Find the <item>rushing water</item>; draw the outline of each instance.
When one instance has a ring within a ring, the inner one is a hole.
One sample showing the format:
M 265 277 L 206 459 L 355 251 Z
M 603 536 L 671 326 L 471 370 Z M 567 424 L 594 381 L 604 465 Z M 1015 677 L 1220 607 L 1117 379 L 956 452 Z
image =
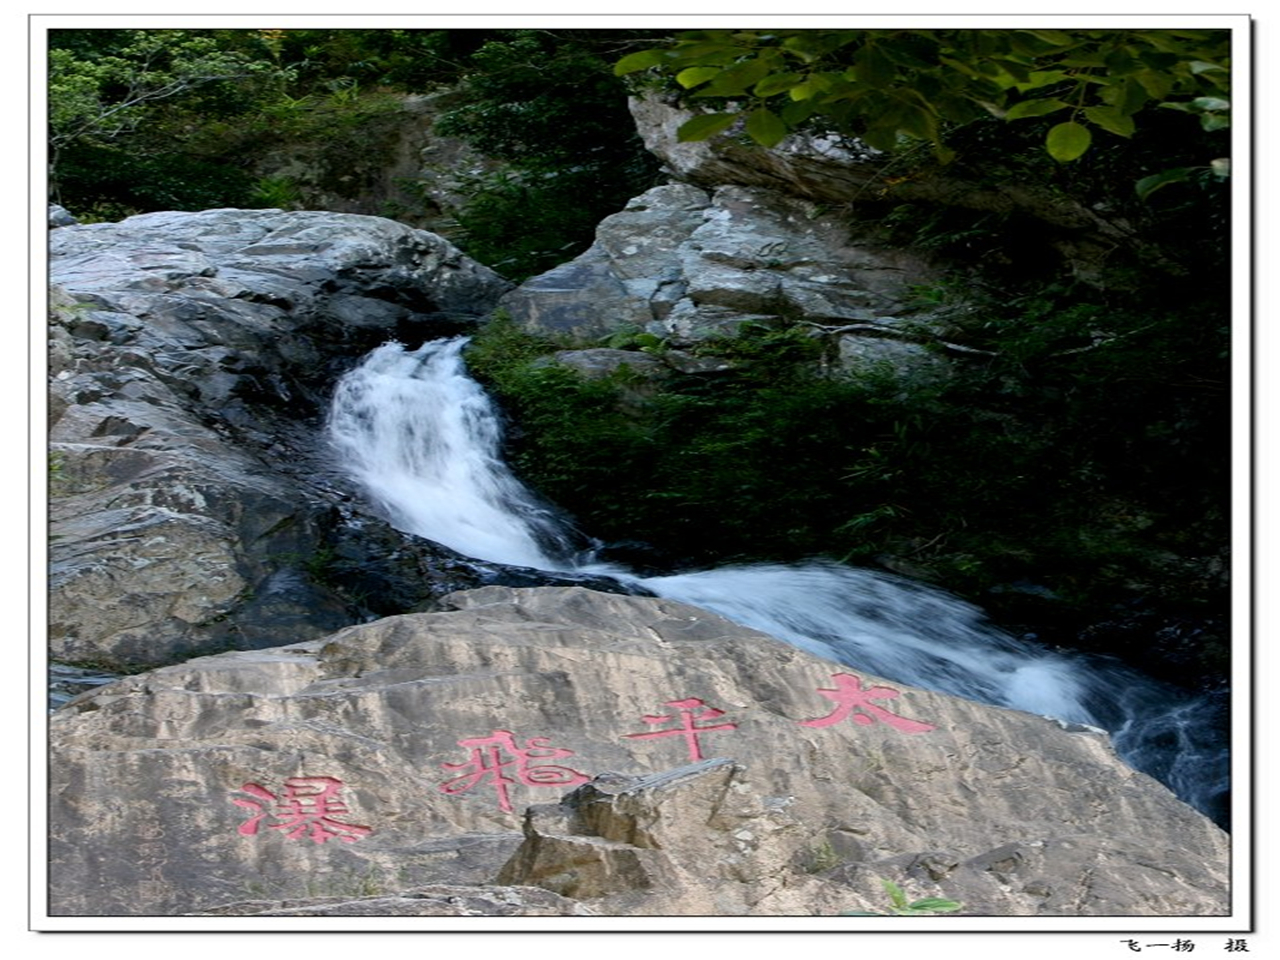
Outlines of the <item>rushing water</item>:
M 1110 661 L 1065 655 L 1014 638 L 987 624 L 981 610 L 940 590 L 887 574 L 828 563 L 734 566 L 669 576 L 641 577 L 623 568 L 600 563 L 554 509 L 517 480 L 501 459 L 500 417 L 484 390 L 467 375 L 462 358 L 466 338 L 430 342 L 414 351 L 395 343 L 384 344 L 338 382 L 330 412 L 327 432 L 341 465 L 394 525 L 480 560 L 552 571 L 609 575 L 634 588 L 708 609 L 806 650 L 898 682 L 1108 730 L 1120 755 L 1131 765 L 1161 779 L 1182 798 L 1222 822 L 1226 818 L 1228 755 L 1207 720 L 1205 703 Z

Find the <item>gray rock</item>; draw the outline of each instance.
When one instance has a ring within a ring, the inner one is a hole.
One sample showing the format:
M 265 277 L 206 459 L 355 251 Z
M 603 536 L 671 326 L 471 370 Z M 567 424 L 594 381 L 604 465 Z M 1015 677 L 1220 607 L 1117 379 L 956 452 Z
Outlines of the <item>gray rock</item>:
M 60 227 L 50 238 L 50 444 L 55 466 L 51 488 L 50 652 L 58 660 L 124 667 L 152 665 L 220 649 L 274 646 L 326 633 L 367 616 L 369 601 L 340 587 L 344 524 L 352 516 L 316 432 L 330 386 L 344 366 L 389 337 L 426 338 L 455 332 L 458 320 L 485 314 L 511 285 L 435 235 L 379 218 L 314 212 L 216 210 L 197 213 L 151 213 L 112 223 Z M 428 601 L 436 589 L 420 568 L 429 552 L 399 536 L 380 562 L 403 547 L 401 582 L 419 581 L 418 593 L 397 610 Z M 378 522 L 369 517 L 363 533 L 377 540 Z M 367 585 L 386 593 L 386 581 Z
M 48 211 L 48 227 L 53 228 L 67 226 L 77 224 L 79 221 L 64 208 L 56 204 L 50 204 Z
M 282 648 L 226 653 L 133 676 L 82 694 L 50 717 L 50 911 L 55 915 L 175 915 L 201 912 L 402 915 L 414 891 L 441 885 L 486 888 L 438 910 L 575 912 L 558 898 L 537 902 L 512 888 L 540 887 L 597 915 L 824 915 L 885 905 L 880 879 L 891 879 L 918 895 L 966 901 L 966 913 L 1001 915 L 1221 916 L 1227 913 L 1229 839 L 1220 829 L 1150 778 L 1124 766 L 1101 733 L 1070 733 L 1048 719 L 899 685 L 889 713 L 834 721 L 833 683 L 844 668 L 685 604 L 571 588 L 485 588 L 451 595 L 440 612 L 390 617 Z M 924 724 L 902 730 L 887 715 Z
M 891 333 L 908 318 L 916 331 L 928 331 L 928 316 L 918 313 L 910 289 L 938 278 L 928 260 L 905 251 L 885 248 L 869 238 L 854 239 L 841 219 L 824 213 L 812 203 L 758 187 L 725 186 L 708 193 L 684 183 L 656 188 L 632 200 L 625 209 L 600 222 L 594 245 L 574 261 L 527 281 L 502 299 L 502 308 L 527 329 L 590 340 L 627 330 L 642 330 L 667 338 L 675 346 L 735 335 L 744 324 L 809 324 L 817 335 L 856 323 L 838 336 L 840 340 L 860 341 L 878 325 Z M 886 349 L 893 350 L 893 370 L 912 374 L 914 361 L 931 368 L 945 363 L 912 343 L 836 349 L 837 366 L 845 371 L 873 366 Z
M 763 188 L 796 197 L 822 201 L 847 202 L 875 184 L 880 169 L 874 162 L 877 152 L 856 142 L 825 135 L 793 134 L 772 150 L 761 149 L 744 137 L 729 135 L 702 141 L 680 142 L 676 132 L 695 112 L 666 101 L 660 94 L 633 97 L 628 105 L 647 149 L 662 161 L 669 174 L 682 181 L 708 189 L 728 184 Z

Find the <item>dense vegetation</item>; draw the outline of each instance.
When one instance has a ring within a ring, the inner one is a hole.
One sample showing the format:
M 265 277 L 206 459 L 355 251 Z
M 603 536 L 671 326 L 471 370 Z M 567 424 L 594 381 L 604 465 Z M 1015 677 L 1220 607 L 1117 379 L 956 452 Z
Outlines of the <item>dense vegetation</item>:
M 450 91 L 454 107 L 439 119 L 439 132 L 461 138 L 503 165 L 464 184 L 470 198 L 446 233 L 468 253 L 517 280 L 573 257 L 590 243 L 594 224 L 655 182 L 656 164 L 639 141 L 626 108 L 626 90 L 612 72 L 618 54 L 650 34 L 634 31 L 440 30 L 301 30 L 57 30 L 50 33 L 50 197 L 84 220 L 109 220 L 157 209 L 195 210 L 223 206 L 305 209 L 315 201 L 308 186 L 290 173 L 292 157 L 311 156 L 332 173 L 320 184 L 330 196 L 354 197 L 384 170 L 404 116 L 397 105 L 404 94 Z M 369 212 L 413 220 L 423 211 L 399 199 Z
M 827 556 L 862 564 L 885 563 L 940 582 L 1056 642 L 1150 654 L 1176 673 L 1224 668 L 1229 478 L 1229 54 L 1223 36 L 1192 31 L 1013 36 L 1012 31 L 764 34 L 753 30 L 666 38 L 636 31 L 68 31 L 54 31 L 51 62 L 52 196 L 80 217 L 109 219 L 137 211 L 225 206 L 306 206 L 294 185 L 262 164 L 280 144 L 326 141 L 355 172 L 377 159 L 378 131 L 395 122 L 395 95 L 450 87 L 458 99 L 438 127 L 505 163 L 502 172 L 476 178 L 452 239 L 515 280 L 569 259 L 588 244 L 596 222 L 657 180 L 625 109 L 626 84 L 654 85 L 711 111 L 690 137 L 710 136 L 745 118 L 744 135 L 767 146 L 793 127 L 872 139 L 884 151 L 882 187 L 843 209 L 850 230 L 933 252 L 951 266 L 949 282 L 919 297 L 963 304 L 949 338 L 977 350 L 950 380 L 908 387 L 887 377 L 833 378 L 818 373 L 823 343 L 782 318 L 698 349 L 734 360 L 732 373 L 672 376 L 657 393 L 624 375 L 589 383 L 544 360 L 554 345 L 495 321 L 479 334 L 469 360 L 510 412 L 512 459 L 530 483 L 575 514 L 585 529 L 611 542 L 643 539 L 658 566 Z M 1111 231 L 1087 271 L 1072 271 L 1055 244 L 1059 211 L 1086 211 Z M 660 355 L 670 344 L 638 330 L 612 343 Z

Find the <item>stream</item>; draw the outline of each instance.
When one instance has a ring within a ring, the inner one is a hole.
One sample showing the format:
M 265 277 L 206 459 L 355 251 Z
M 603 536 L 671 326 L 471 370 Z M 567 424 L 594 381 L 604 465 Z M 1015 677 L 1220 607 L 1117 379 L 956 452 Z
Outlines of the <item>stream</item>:
M 1164 783 L 1179 797 L 1225 826 L 1229 802 L 1229 753 L 1203 698 L 1147 677 L 1115 660 L 1051 650 L 992 627 L 982 610 L 939 589 L 886 573 L 825 562 L 742 565 L 648 577 L 597 559 L 597 544 L 579 534 L 555 508 L 521 483 L 501 458 L 501 414 L 481 386 L 468 376 L 463 357 L 466 337 L 428 342 L 416 350 L 391 342 L 376 349 L 337 383 L 327 422 L 327 435 L 340 467 L 385 518 L 402 531 L 430 539 L 477 560 L 554 572 L 612 577 L 629 589 L 696 605 L 815 654 L 893 681 L 1108 731 L 1124 762 Z

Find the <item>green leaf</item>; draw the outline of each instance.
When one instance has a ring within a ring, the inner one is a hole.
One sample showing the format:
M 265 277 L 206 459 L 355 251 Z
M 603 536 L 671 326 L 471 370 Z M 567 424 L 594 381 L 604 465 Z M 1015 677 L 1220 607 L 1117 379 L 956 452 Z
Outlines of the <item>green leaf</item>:
M 1046 148 L 1053 158 L 1061 162 L 1068 162 L 1076 159 L 1085 153 L 1091 144 L 1092 136 L 1088 128 L 1074 121 L 1068 121 L 1056 125 L 1049 130 L 1046 139 Z
M 789 89 L 789 96 L 794 101 L 801 101 L 808 100 L 820 93 L 829 85 L 819 81 L 819 77 L 812 76 Z
M 1217 176 L 1221 178 L 1226 178 L 1230 176 L 1230 158 L 1215 158 L 1210 164 L 1212 172 Z
M 1135 189 L 1139 198 L 1144 201 L 1155 191 L 1167 185 L 1186 181 L 1191 173 L 1190 168 L 1174 168 L 1140 179 L 1135 185 Z
M 1052 98 L 1023 100 L 1009 108 L 1005 115 L 1005 119 L 1012 120 L 1043 116 L 1070 107 L 1065 101 Z
M 883 887 L 887 892 L 894 907 L 898 909 L 902 909 L 908 906 L 906 896 L 901 887 L 891 880 L 883 879 L 881 881 Z
M 767 148 L 771 148 L 784 139 L 789 131 L 786 124 L 768 108 L 760 107 L 750 113 L 747 118 L 745 126 L 746 131 L 754 141 Z
M 1216 112 L 1225 111 L 1230 109 L 1230 102 L 1222 98 L 1210 97 L 1199 97 L 1191 100 L 1191 106 L 1195 109 L 1207 112 Z
M 1130 137 L 1135 131 L 1135 123 L 1131 117 L 1123 114 L 1113 107 L 1095 107 L 1087 107 L 1084 111 L 1087 118 L 1096 125 L 1110 132 L 1123 137 Z
M 668 51 L 660 49 L 648 49 L 635 52 L 620 59 L 614 66 L 614 76 L 621 76 L 663 64 L 668 58 Z
M 806 81 L 806 77 L 800 73 L 790 72 L 767 76 L 756 84 L 753 92 L 760 97 L 769 97 L 785 91 L 791 91 Z
M 1229 72 L 1228 68 L 1216 63 L 1199 60 L 1194 60 L 1189 65 L 1192 73 L 1196 75 L 1202 74 L 1208 72 Z
M 1105 59 L 1108 75 L 1116 77 L 1123 77 L 1131 75 L 1141 69 L 1141 63 L 1133 57 L 1128 49 L 1118 48 L 1106 52 Z
M 1077 45 L 1077 41 L 1067 32 L 1052 30 L 1027 30 L 1022 32 L 1028 33 L 1044 42 L 1056 47 L 1069 48 Z
M 1207 113 L 1201 117 L 1201 127 L 1206 131 L 1213 131 L 1230 128 L 1231 123 L 1230 118 L 1224 115 L 1215 113 Z
M 1068 78 L 1068 74 L 1062 71 L 1054 70 L 1047 70 L 1043 71 L 1033 71 L 1028 74 L 1027 79 L 1016 86 L 1021 93 L 1047 86 L 1051 86 L 1060 83 Z
M 698 96 L 710 96 L 729 97 L 742 95 L 771 72 L 770 64 L 767 60 L 758 58 L 739 63 L 719 72 L 706 89 L 700 92 Z
M 700 85 L 718 76 L 724 71 L 719 67 L 705 66 L 687 68 L 677 73 L 675 79 L 683 87 L 687 89 Z
M 712 113 L 695 116 L 681 125 L 677 132 L 677 138 L 679 142 L 692 142 L 705 140 L 712 136 L 725 130 L 733 124 L 738 115 L 734 113 Z
M 779 111 L 783 121 L 793 128 L 798 126 L 813 116 L 817 108 L 812 100 L 803 100 L 795 102 L 788 103 Z
M 950 912 L 960 909 L 961 904 L 950 899 L 934 897 L 929 897 L 914 901 L 910 904 L 908 909 L 918 912 L 928 911 L 937 912 Z
M 1162 100 L 1170 94 L 1174 88 L 1175 82 L 1168 74 L 1154 70 L 1146 70 L 1136 74 L 1136 79 L 1153 99 Z
M 893 63 L 882 55 L 877 45 L 869 44 L 858 53 L 855 63 L 855 76 L 858 82 L 879 88 L 887 87 L 895 80 L 897 72 Z
M 1136 113 L 1144 107 L 1149 98 L 1143 84 L 1132 78 L 1127 78 L 1124 83 L 1122 95 L 1116 100 L 1115 105 L 1124 115 L 1128 116 Z
M 936 119 L 935 115 L 929 110 L 913 104 L 904 104 L 900 116 L 899 125 L 900 129 L 921 139 L 933 141 L 937 140 L 938 134 Z

